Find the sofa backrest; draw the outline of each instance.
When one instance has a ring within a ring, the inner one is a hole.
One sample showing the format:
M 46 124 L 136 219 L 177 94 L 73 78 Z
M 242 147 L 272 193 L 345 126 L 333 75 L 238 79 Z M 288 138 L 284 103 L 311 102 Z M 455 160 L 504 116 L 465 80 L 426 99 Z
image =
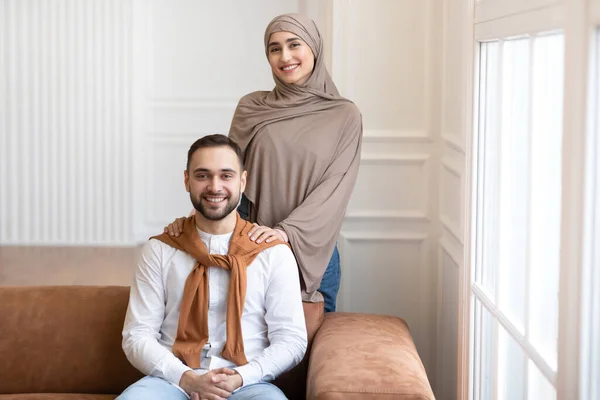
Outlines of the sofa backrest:
M 73 393 L 118 394 L 142 376 L 127 360 L 121 348 L 122 330 L 129 298 L 129 287 L 111 286 L 104 287 L 92 286 L 43 286 L 39 287 L 0 287 L 0 394 L 25 393 Z M 276 382 L 291 399 L 304 396 L 308 353 L 302 364 L 280 377 Z M 313 338 L 323 322 L 323 303 L 304 303 L 304 308 L 310 347 Z
M 40 287 L 0 287 L 0 393 L 88 393 L 109 394 L 119 393 L 142 376 L 127 360 L 121 348 L 121 334 L 129 297 L 129 287 L 55 286 Z

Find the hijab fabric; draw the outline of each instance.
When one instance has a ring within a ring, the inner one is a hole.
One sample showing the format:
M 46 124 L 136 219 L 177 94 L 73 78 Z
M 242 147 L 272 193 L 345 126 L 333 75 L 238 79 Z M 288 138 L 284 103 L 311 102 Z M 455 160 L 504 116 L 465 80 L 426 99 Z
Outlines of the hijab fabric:
M 362 139 L 362 118 L 356 106 L 350 101 L 341 97 L 324 64 L 323 40 L 314 22 L 302 14 L 287 14 L 276 17 L 269 24 L 264 35 L 265 53 L 268 59 L 268 43 L 273 32 L 287 31 L 295 34 L 309 46 L 315 57 L 314 69 L 307 81 L 301 85 L 286 84 L 273 73 L 275 89 L 250 93 L 241 99 L 234 114 L 229 135 L 244 151 L 248 177 L 245 195 L 251 201 L 250 220 L 259 224 L 283 229 L 287 234 L 300 268 L 304 301 L 322 301 L 322 296 L 317 291 L 337 240 L 349 200 L 357 177 Z

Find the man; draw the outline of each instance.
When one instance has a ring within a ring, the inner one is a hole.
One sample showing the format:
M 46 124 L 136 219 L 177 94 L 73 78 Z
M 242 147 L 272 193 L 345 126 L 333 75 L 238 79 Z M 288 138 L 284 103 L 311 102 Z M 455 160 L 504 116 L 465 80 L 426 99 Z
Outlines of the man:
M 300 362 L 306 350 L 307 340 L 297 265 L 289 247 L 279 241 L 257 244 L 247 236 L 253 225 L 238 217 L 236 209 L 246 184 L 246 177 L 240 148 L 225 135 L 210 135 L 197 140 L 189 149 L 184 181 L 192 203 L 197 212 L 185 221 L 183 234 L 176 238 L 163 234 L 151 239 L 143 248 L 132 285 L 129 304 L 123 332 L 123 349 L 129 361 L 147 376 L 125 390 L 118 399 L 174 399 L 241 400 L 253 398 L 268 399 L 286 399 L 281 390 L 268 382 Z

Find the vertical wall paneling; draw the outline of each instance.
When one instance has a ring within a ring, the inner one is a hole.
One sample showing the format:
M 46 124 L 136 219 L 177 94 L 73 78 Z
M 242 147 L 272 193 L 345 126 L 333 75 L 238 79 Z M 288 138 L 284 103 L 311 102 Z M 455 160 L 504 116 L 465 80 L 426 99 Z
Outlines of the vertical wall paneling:
M 472 44 L 468 39 L 466 28 L 470 23 L 468 9 L 472 2 L 460 0 L 444 0 L 442 4 L 441 21 L 441 72 L 442 82 L 440 92 L 440 147 L 438 212 L 439 218 L 438 259 L 437 345 L 436 356 L 438 360 L 436 373 L 437 397 L 441 400 L 457 400 L 459 317 L 459 277 L 464 265 L 464 237 L 465 169 L 465 139 L 468 129 L 468 92 L 469 50 Z
M 131 167 L 130 87 L 131 83 L 130 57 L 131 49 L 131 1 L 103 0 L 4 0 L 0 6 L 2 11 L 0 29 L 2 47 L 1 56 L 0 141 L 0 244 L 118 245 L 132 244 Z

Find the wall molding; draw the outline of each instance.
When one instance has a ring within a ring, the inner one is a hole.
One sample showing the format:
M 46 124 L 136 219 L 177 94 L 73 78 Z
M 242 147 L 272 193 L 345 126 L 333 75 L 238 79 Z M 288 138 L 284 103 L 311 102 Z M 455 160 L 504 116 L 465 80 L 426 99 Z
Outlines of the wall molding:
M 425 165 L 431 157 L 429 154 L 420 153 L 408 154 L 404 153 L 388 154 L 362 153 L 361 158 L 361 163 L 368 165 L 386 165 L 390 164 L 399 165 Z
M 420 257 L 419 261 L 421 266 L 425 266 L 426 254 L 426 246 L 423 245 L 430 235 L 410 232 L 396 232 L 388 233 L 382 232 L 346 231 L 342 230 L 339 237 L 338 244 L 341 256 L 342 276 L 342 286 L 340 292 L 342 296 L 340 303 L 344 311 L 352 311 L 352 303 L 350 299 L 352 298 L 352 270 L 347 267 L 352 264 L 349 260 L 348 250 L 345 247 L 353 242 L 358 243 L 364 242 L 368 243 L 373 242 L 395 242 L 416 244 L 420 246 Z
M 409 142 L 415 142 L 432 143 L 433 141 L 430 133 L 426 130 L 404 130 L 401 129 L 397 130 L 365 130 L 363 133 L 363 142 L 366 143 Z
M 462 206 L 464 183 L 463 174 L 459 167 L 456 164 L 445 157 L 441 160 L 441 168 L 454 176 L 459 180 L 459 185 L 460 203 Z M 452 222 L 452 219 L 441 210 L 439 217 L 441 223 L 445 230 L 449 232 L 461 245 L 464 244 L 464 240 L 461 227 Z M 442 193 L 440 193 L 440 204 L 444 204 L 446 200 Z
M 396 219 L 400 220 L 430 222 L 430 218 L 424 212 L 416 210 L 401 210 L 397 211 L 383 210 L 359 210 L 355 211 L 347 212 L 345 219 L 351 221 L 351 220 L 368 219 Z
M 200 98 L 180 99 L 151 99 L 149 102 L 149 108 L 154 109 L 199 109 L 212 108 L 225 109 L 236 108 L 238 103 L 239 99 L 227 97 L 223 98 L 198 97 Z
M 447 133 L 449 132 L 444 132 L 441 136 L 442 140 L 446 143 L 446 145 L 463 155 L 465 155 L 465 147 L 464 145 L 461 137 L 455 134 Z
M 552 5 L 530 10 L 475 24 L 474 29 L 474 37 L 476 41 L 490 41 L 508 37 L 515 37 L 542 32 L 546 32 L 558 30 L 564 27 L 565 19 L 565 8 L 563 4 L 557 3 Z
M 451 222 L 451 219 L 446 215 L 442 215 L 441 213 L 440 217 L 440 221 L 445 231 L 449 232 L 452 237 L 459 243 L 464 246 L 464 239 L 461 234 L 459 228 L 455 226 L 455 224 Z
M 546 8 L 559 3 L 561 1 L 555 0 L 505 0 L 501 1 L 493 0 L 480 0 L 475 4 L 474 21 L 476 24 L 508 17 L 518 14 L 534 11 L 540 9 Z
M 461 186 L 462 184 L 463 178 L 463 174 L 462 170 L 455 162 L 451 161 L 447 157 L 443 157 L 441 161 L 441 166 L 450 173 L 455 176 L 461 180 Z
M 423 233 L 402 233 L 394 232 L 390 233 L 382 232 L 370 232 L 348 231 L 342 231 L 340 234 L 345 240 L 358 242 L 379 241 L 388 241 L 411 242 L 424 242 L 430 235 Z
M 463 262 L 462 261 L 463 257 L 456 254 L 454 249 L 452 249 L 452 246 L 445 237 L 441 237 L 438 242 L 439 248 L 442 252 L 443 253 L 447 254 L 456 266 L 458 270 L 459 269 Z M 441 263 L 441 259 L 440 257 L 440 261 Z

